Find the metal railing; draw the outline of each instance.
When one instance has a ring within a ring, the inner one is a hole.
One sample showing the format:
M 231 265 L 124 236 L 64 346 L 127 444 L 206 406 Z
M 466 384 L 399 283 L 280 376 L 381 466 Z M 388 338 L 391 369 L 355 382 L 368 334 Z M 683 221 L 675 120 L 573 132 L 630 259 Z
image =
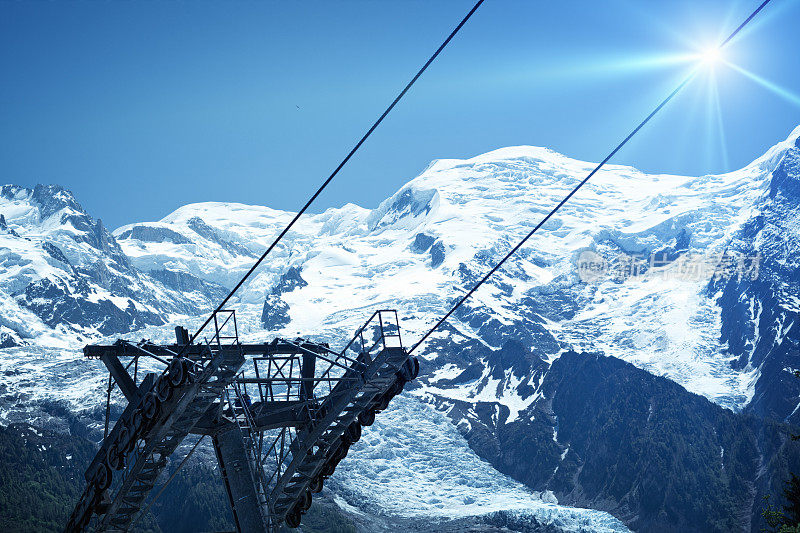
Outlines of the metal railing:
M 289 467 L 299 452 L 304 458 L 310 443 L 298 442 L 298 435 L 307 433 L 308 429 L 322 422 L 328 414 L 323 406 L 331 403 L 323 401 L 336 389 L 339 394 L 351 388 L 346 383 L 352 383 L 354 396 L 365 383 L 364 374 L 380 352 L 388 348 L 402 348 L 398 314 L 393 310 L 380 310 L 373 313 L 365 323 L 359 328 L 341 351 L 337 352 L 324 345 L 301 339 L 289 340 L 275 339 L 292 352 L 252 358 L 252 368 L 239 374 L 227 392 L 229 406 L 222 411 L 233 416 L 245 440 L 245 444 L 256 468 L 257 486 L 260 500 L 266 501 L 285 476 L 294 474 Z M 295 409 L 292 413 L 293 421 L 270 428 L 258 427 L 264 406 L 286 410 Z M 311 450 L 318 449 L 312 444 Z

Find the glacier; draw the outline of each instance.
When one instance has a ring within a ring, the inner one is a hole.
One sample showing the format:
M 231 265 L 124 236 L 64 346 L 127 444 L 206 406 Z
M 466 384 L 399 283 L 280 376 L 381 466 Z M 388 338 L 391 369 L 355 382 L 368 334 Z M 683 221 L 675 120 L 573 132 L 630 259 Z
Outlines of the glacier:
M 521 516 L 533 516 L 538 523 L 556 527 L 564 531 L 593 531 L 601 533 L 629 531 L 621 522 L 604 512 L 559 506 L 552 493 L 541 494 L 528 489 L 521 484 L 501 475 L 472 451 L 447 417 L 430 406 L 411 397 L 401 396 L 380 416 L 372 427 L 365 428 L 361 441 L 355 444 L 330 481 L 335 492 L 347 507 L 358 509 L 369 516 L 384 515 L 409 519 L 422 519 L 434 530 L 437 522 L 467 517 L 479 517 L 499 512 L 508 512 Z

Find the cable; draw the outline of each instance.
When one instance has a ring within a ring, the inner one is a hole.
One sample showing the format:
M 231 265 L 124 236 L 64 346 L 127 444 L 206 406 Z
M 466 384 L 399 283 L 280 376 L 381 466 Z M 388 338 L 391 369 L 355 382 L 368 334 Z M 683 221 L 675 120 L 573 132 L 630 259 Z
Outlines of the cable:
M 395 98 L 392 102 L 356 144 L 289 223 L 249 270 L 234 287 L 205 322 L 191 338 L 188 344 L 192 344 L 199 335 L 211 321 L 216 314 L 221 311 L 230 299 L 263 261 L 267 256 L 282 239 L 339 172 L 403 97 L 472 16 L 485 0 L 478 0 L 473 7 Z M 185 345 L 177 356 L 181 356 L 186 349 Z
M 543 225 L 575 194 L 646 124 L 675 96 L 680 92 L 697 73 L 697 67 L 637 126 L 624 140 L 623 140 L 564 198 L 515 246 L 479 281 L 429 330 L 408 351 L 409 355 L 414 351 L 435 331 L 483 284 L 513 255 L 534 235 L 539 228 Z M 723 47 L 737 34 L 768 4 L 770 0 L 765 0 L 758 8 L 723 41 L 719 48 Z
M 750 15 L 747 19 L 740 24 L 722 43 L 719 47 L 720 49 L 725 46 L 764 8 L 771 0 L 764 0 L 760 6 L 754 11 Z

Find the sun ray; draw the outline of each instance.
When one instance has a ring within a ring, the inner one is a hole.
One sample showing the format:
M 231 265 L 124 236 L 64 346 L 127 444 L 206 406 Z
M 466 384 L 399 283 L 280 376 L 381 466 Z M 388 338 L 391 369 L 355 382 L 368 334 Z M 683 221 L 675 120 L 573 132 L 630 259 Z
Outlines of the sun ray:
M 541 86 L 561 87 L 566 83 L 576 83 L 603 78 L 608 79 L 634 77 L 649 72 L 666 71 L 692 64 L 696 59 L 696 55 L 692 52 L 660 53 L 647 51 L 633 54 L 623 51 L 605 51 L 577 57 L 572 60 L 541 58 L 528 69 L 521 69 L 519 60 L 499 62 L 494 66 L 493 82 L 510 86 L 531 83 L 535 83 Z
M 754 73 L 742 67 L 730 62 L 725 61 L 724 64 L 777 95 L 799 107 L 800 107 L 800 96 Z
M 633 55 L 622 53 L 616 54 L 611 53 L 581 58 L 579 60 L 548 65 L 540 65 L 535 74 L 538 79 L 552 81 L 577 80 L 600 76 L 612 76 L 630 74 L 637 74 L 650 70 L 656 70 L 691 63 L 697 57 L 692 53 L 676 53 L 670 54 L 646 53 Z M 518 70 L 515 65 L 512 70 Z
M 692 90 L 687 92 L 684 98 L 686 112 L 683 114 L 682 127 L 680 131 L 676 136 L 679 139 L 675 156 L 679 161 L 681 165 L 686 165 L 693 159 L 697 157 L 696 152 L 696 145 L 693 141 L 694 137 L 693 132 L 697 130 L 701 125 L 701 121 L 702 111 L 705 105 L 702 92 L 698 90 Z
M 722 160 L 724 173 L 730 168 L 725 131 L 720 102 L 718 84 L 716 75 L 713 71 L 710 75 L 708 85 L 708 122 L 709 136 L 715 136 L 719 143 L 719 154 Z M 712 161 L 710 164 L 716 163 Z

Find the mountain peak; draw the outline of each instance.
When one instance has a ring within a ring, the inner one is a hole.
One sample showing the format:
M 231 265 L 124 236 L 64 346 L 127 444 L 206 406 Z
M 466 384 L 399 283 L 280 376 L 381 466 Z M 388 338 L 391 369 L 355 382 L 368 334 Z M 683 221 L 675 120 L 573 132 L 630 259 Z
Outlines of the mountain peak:
M 73 193 L 67 189 L 61 186 L 53 184 L 45 185 L 37 184 L 32 191 L 31 197 L 39 206 L 40 217 L 43 220 L 64 209 L 70 209 L 85 215 L 86 211 L 83 208 L 77 201 Z
M 33 189 L 8 183 L 0 188 L 0 197 L 14 203 L 26 203 L 35 208 L 40 222 L 65 209 L 70 211 L 74 214 L 88 216 L 83 207 L 79 204 L 71 191 L 59 185 L 53 184 L 37 184 Z

